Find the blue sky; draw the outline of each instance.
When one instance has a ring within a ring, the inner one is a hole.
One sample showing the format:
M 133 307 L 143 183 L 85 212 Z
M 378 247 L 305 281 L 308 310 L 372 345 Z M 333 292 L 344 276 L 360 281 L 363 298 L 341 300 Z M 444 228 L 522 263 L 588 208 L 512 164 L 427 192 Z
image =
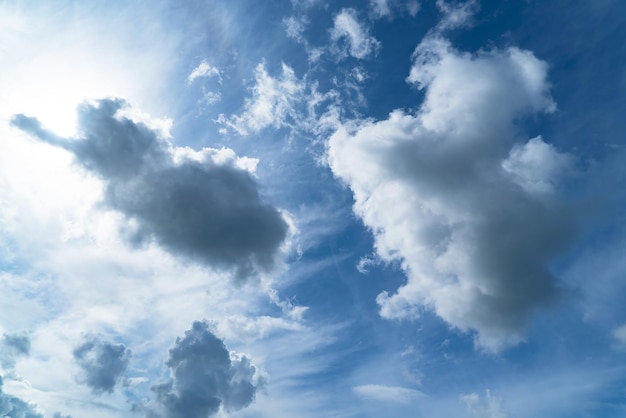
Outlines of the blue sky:
M 626 353 L 624 182 L 626 7 L 620 1 L 371 0 L 365 1 L 283 0 L 84 2 L 0 1 L 0 335 L 0 415 L 14 418 L 337 417 L 621 417 L 626 415 Z

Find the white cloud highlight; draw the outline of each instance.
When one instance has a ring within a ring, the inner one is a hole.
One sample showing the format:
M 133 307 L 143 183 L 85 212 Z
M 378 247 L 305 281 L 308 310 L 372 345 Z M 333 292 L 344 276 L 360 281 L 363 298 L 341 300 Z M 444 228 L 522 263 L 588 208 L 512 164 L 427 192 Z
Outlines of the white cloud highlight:
M 376 54 L 381 44 L 373 37 L 369 35 L 368 28 L 358 21 L 357 12 L 353 9 L 343 9 L 334 19 L 334 25 L 331 31 L 331 39 L 334 43 L 340 55 L 344 56 L 349 55 L 358 59 L 365 59 L 372 55 Z
M 491 394 L 492 393 L 487 389 L 485 396 L 482 397 L 475 393 L 462 396 L 461 401 L 466 404 L 467 408 L 474 418 L 507 418 L 509 415 L 504 412 L 499 398 Z
M 210 65 L 207 61 L 203 60 L 197 67 L 192 70 L 187 79 L 187 83 L 189 84 L 193 83 L 195 79 L 202 78 L 208 78 L 217 77 L 221 82 L 221 71 L 217 68 Z
M 227 117 L 223 114 L 218 118 L 218 122 L 232 129 L 240 135 L 247 135 L 261 130 L 266 127 L 271 126 L 278 129 L 289 125 L 289 120 L 295 117 L 294 105 L 302 99 L 302 93 L 305 85 L 297 78 L 293 69 L 285 64 L 282 65 L 282 73 L 280 77 L 274 78 L 268 74 L 264 63 L 260 63 L 257 67 L 255 73 L 255 84 L 252 88 L 252 98 L 245 100 L 243 113 Z

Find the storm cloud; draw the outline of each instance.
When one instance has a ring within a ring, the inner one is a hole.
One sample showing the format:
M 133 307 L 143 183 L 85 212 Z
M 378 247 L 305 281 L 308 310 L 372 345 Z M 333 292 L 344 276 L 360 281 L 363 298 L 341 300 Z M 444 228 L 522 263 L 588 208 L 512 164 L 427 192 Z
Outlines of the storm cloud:
M 116 385 L 122 377 L 127 368 L 131 355 L 131 351 L 122 344 L 114 344 L 103 340 L 99 337 L 87 337 L 85 342 L 78 347 L 73 352 L 73 357 L 81 369 L 82 375 L 79 379 L 90 387 L 94 393 L 98 394 L 106 392 L 112 393 Z
M 256 369 L 247 357 L 228 351 L 223 342 L 210 331 L 207 323 L 196 321 L 190 330 L 186 331 L 184 338 L 177 338 L 175 345 L 170 350 L 167 365 L 171 371 L 171 378 L 167 381 L 151 387 L 156 396 L 146 415 L 151 418 L 206 418 L 215 414 L 222 408 L 228 411 L 241 409 L 248 406 L 254 400 L 257 389 L 263 384 L 263 380 L 258 378 Z
M 554 111 L 555 107 L 546 78 L 547 66 L 530 52 L 514 48 L 469 54 L 455 51 L 445 39 L 430 35 L 417 47 L 408 81 L 426 92 L 424 101 L 415 115 L 395 110 L 383 122 L 361 121 L 354 125 L 341 127 L 329 140 L 328 155 L 332 171 L 351 187 L 355 199 L 354 210 L 375 234 L 377 254 L 386 261 L 400 261 L 409 280 L 393 294 L 382 292 L 377 299 L 382 317 L 390 318 L 416 318 L 423 307 L 430 308 L 454 327 L 464 330 L 476 330 L 478 344 L 490 350 L 497 350 L 522 340 L 529 315 L 535 308 L 552 300 L 558 293 L 558 281 L 549 268 L 551 261 L 565 250 L 575 231 L 571 217 L 557 199 L 559 182 L 573 164 L 573 157 L 558 151 L 540 137 L 527 139 L 520 136 L 517 121 L 533 113 Z
M 251 172 L 254 160 L 239 158 L 230 150 L 205 148 L 200 151 L 174 147 L 156 131 L 141 122 L 136 122 L 119 114 L 129 106 L 122 99 L 105 99 L 92 103 L 85 103 L 78 108 L 79 139 L 60 138 L 43 128 L 37 119 L 21 115 L 15 116 L 11 122 L 14 126 L 50 144 L 61 147 L 71 152 L 81 166 L 101 178 L 105 183 L 105 204 L 124 214 L 135 226 L 126 234 L 129 242 L 138 245 L 154 239 L 166 250 L 209 266 L 225 269 L 235 269 L 238 278 L 244 278 L 260 271 L 267 271 L 273 266 L 278 251 L 288 232 L 287 224 L 278 210 L 263 201 Z

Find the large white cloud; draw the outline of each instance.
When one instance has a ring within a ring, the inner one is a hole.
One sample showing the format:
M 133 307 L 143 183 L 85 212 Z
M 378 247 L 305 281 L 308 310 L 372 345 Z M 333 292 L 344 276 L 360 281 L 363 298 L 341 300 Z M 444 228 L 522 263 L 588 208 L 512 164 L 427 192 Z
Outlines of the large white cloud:
M 516 122 L 529 114 L 554 111 L 555 107 L 546 79 L 547 65 L 528 51 L 513 48 L 480 52 L 474 55 L 457 51 L 444 39 L 431 34 L 416 49 L 408 81 L 424 90 L 425 100 L 414 115 L 397 109 L 385 120 L 376 122 L 369 120 L 343 125 L 328 141 L 328 158 L 333 172 L 351 187 L 355 199 L 354 210 L 374 233 L 378 255 L 386 261 L 400 260 L 409 280 L 393 294 L 383 292 L 377 298 L 382 316 L 388 318 L 417 318 L 422 307 L 430 308 L 453 326 L 463 330 L 476 330 L 478 344 L 492 351 L 522 340 L 530 311 L 557 295 L 557 280 L 550 271 L 549 263 L 565 246 L 572 233 L 571 223 L 555 198 L 558 176 L 571 165 L 571 157 L 560 153 L 539 137 L 526 142 L 518 135 Z

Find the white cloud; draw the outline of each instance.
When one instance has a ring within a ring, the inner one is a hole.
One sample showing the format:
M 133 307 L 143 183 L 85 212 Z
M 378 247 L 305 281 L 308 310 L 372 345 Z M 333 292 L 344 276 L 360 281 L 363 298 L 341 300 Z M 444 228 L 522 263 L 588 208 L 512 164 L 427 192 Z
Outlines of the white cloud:
M 241 135 L 247 135 L 261 130 L 269 126 L 278 129 L 289 125 L 291 119 L 296 118 L 294 106 L 302 100 L 302 95 L 305 86 L 296 76 L 294 70 L 285 64 L 282 65 L 282 75 L 277 78 L 270 76 L 267 71 L 264 63 L 260 63 L 255 69 L 255 84 L 252 88 L 252 98 L 246 99 L 243 112 L 239 115 L 230 116 L 220 115 L 218 122 L 232 129 Z
M 423 393 L 418 390 L 395 386 L 391 386 L 375 384 L 370 384 L 353 387 L 353 391 L 359 396 L 366 399 L 370 399 L 383 402 L 400 403 L 408 403 L 427 397 Z
M 377 298 L 382 316 L 388 318 L 417 318 L 422 307 L 431 308 L 455 328 L 477 330 L 477 344 L 492 351 L 522 341 L 529 312 L 552 298 L 556 292 L 556 280 L 546 267 L 551 259 L 563 249 L 572 232 L 567 215 L 561 210 L 550 192 L 569 158 L 536 137 L 520 147 L 514 124 L 522 114 L 553 111 L 555 106 L 549 94 L 545 64 L 529 52 L 514 48 L 469 54 L 456 51 L 443 39 L 430 37 L 418 46 L 408 80 L 425 90 L 425 98 L 417 114 L 407 114 L 400 110 L 393 111 L 387 120 L 376 122 L 368 120 L 340 127 L 328 142 L 329 161 L 333 172 L 351 187 L 355 199 L 354 210 L 374 232 L 376 251 L 383 261 L 400 260 L 409 280 L 394 295 L 384 291 Z
M 358 59 L 365 59 L 372 55 L 376 54 L 381 44 L 373 37 L 369 35 L 369 30 L 358 19 L 357 12 L 353 9 L 342 9 L 342 11 L 334 17 L 334 25 L 331 31 L 331 40 L 334 42 L 335 46 L 341 55 L 349 55 Z
M 189 84 L 193 83 L 195 79 L 202 78 L 206 78 L 217 77 L 221 82 L 221 71 L 217 68 L 210 65 L 207 61 L 203 60 L 199 65 L 192 70 L 187 79 L 187 83 Z
M 469 26 L 472 22 L 472 18 L 479 8 L 479 0 L 468 0 L 464 2 L 451 4 L 445 0 L 437 0 L 436 5 L 439 10 L 443 15 L 435 30 L 442 31 Z
M 472 416 L 476 418 L 506 418 L 509 416 L 503 410 L 500 399 L 492 394 L 489 390 L 487 390 L 484 398 L 475 393 L 461 396 L 461 401 L 465 403 Z

